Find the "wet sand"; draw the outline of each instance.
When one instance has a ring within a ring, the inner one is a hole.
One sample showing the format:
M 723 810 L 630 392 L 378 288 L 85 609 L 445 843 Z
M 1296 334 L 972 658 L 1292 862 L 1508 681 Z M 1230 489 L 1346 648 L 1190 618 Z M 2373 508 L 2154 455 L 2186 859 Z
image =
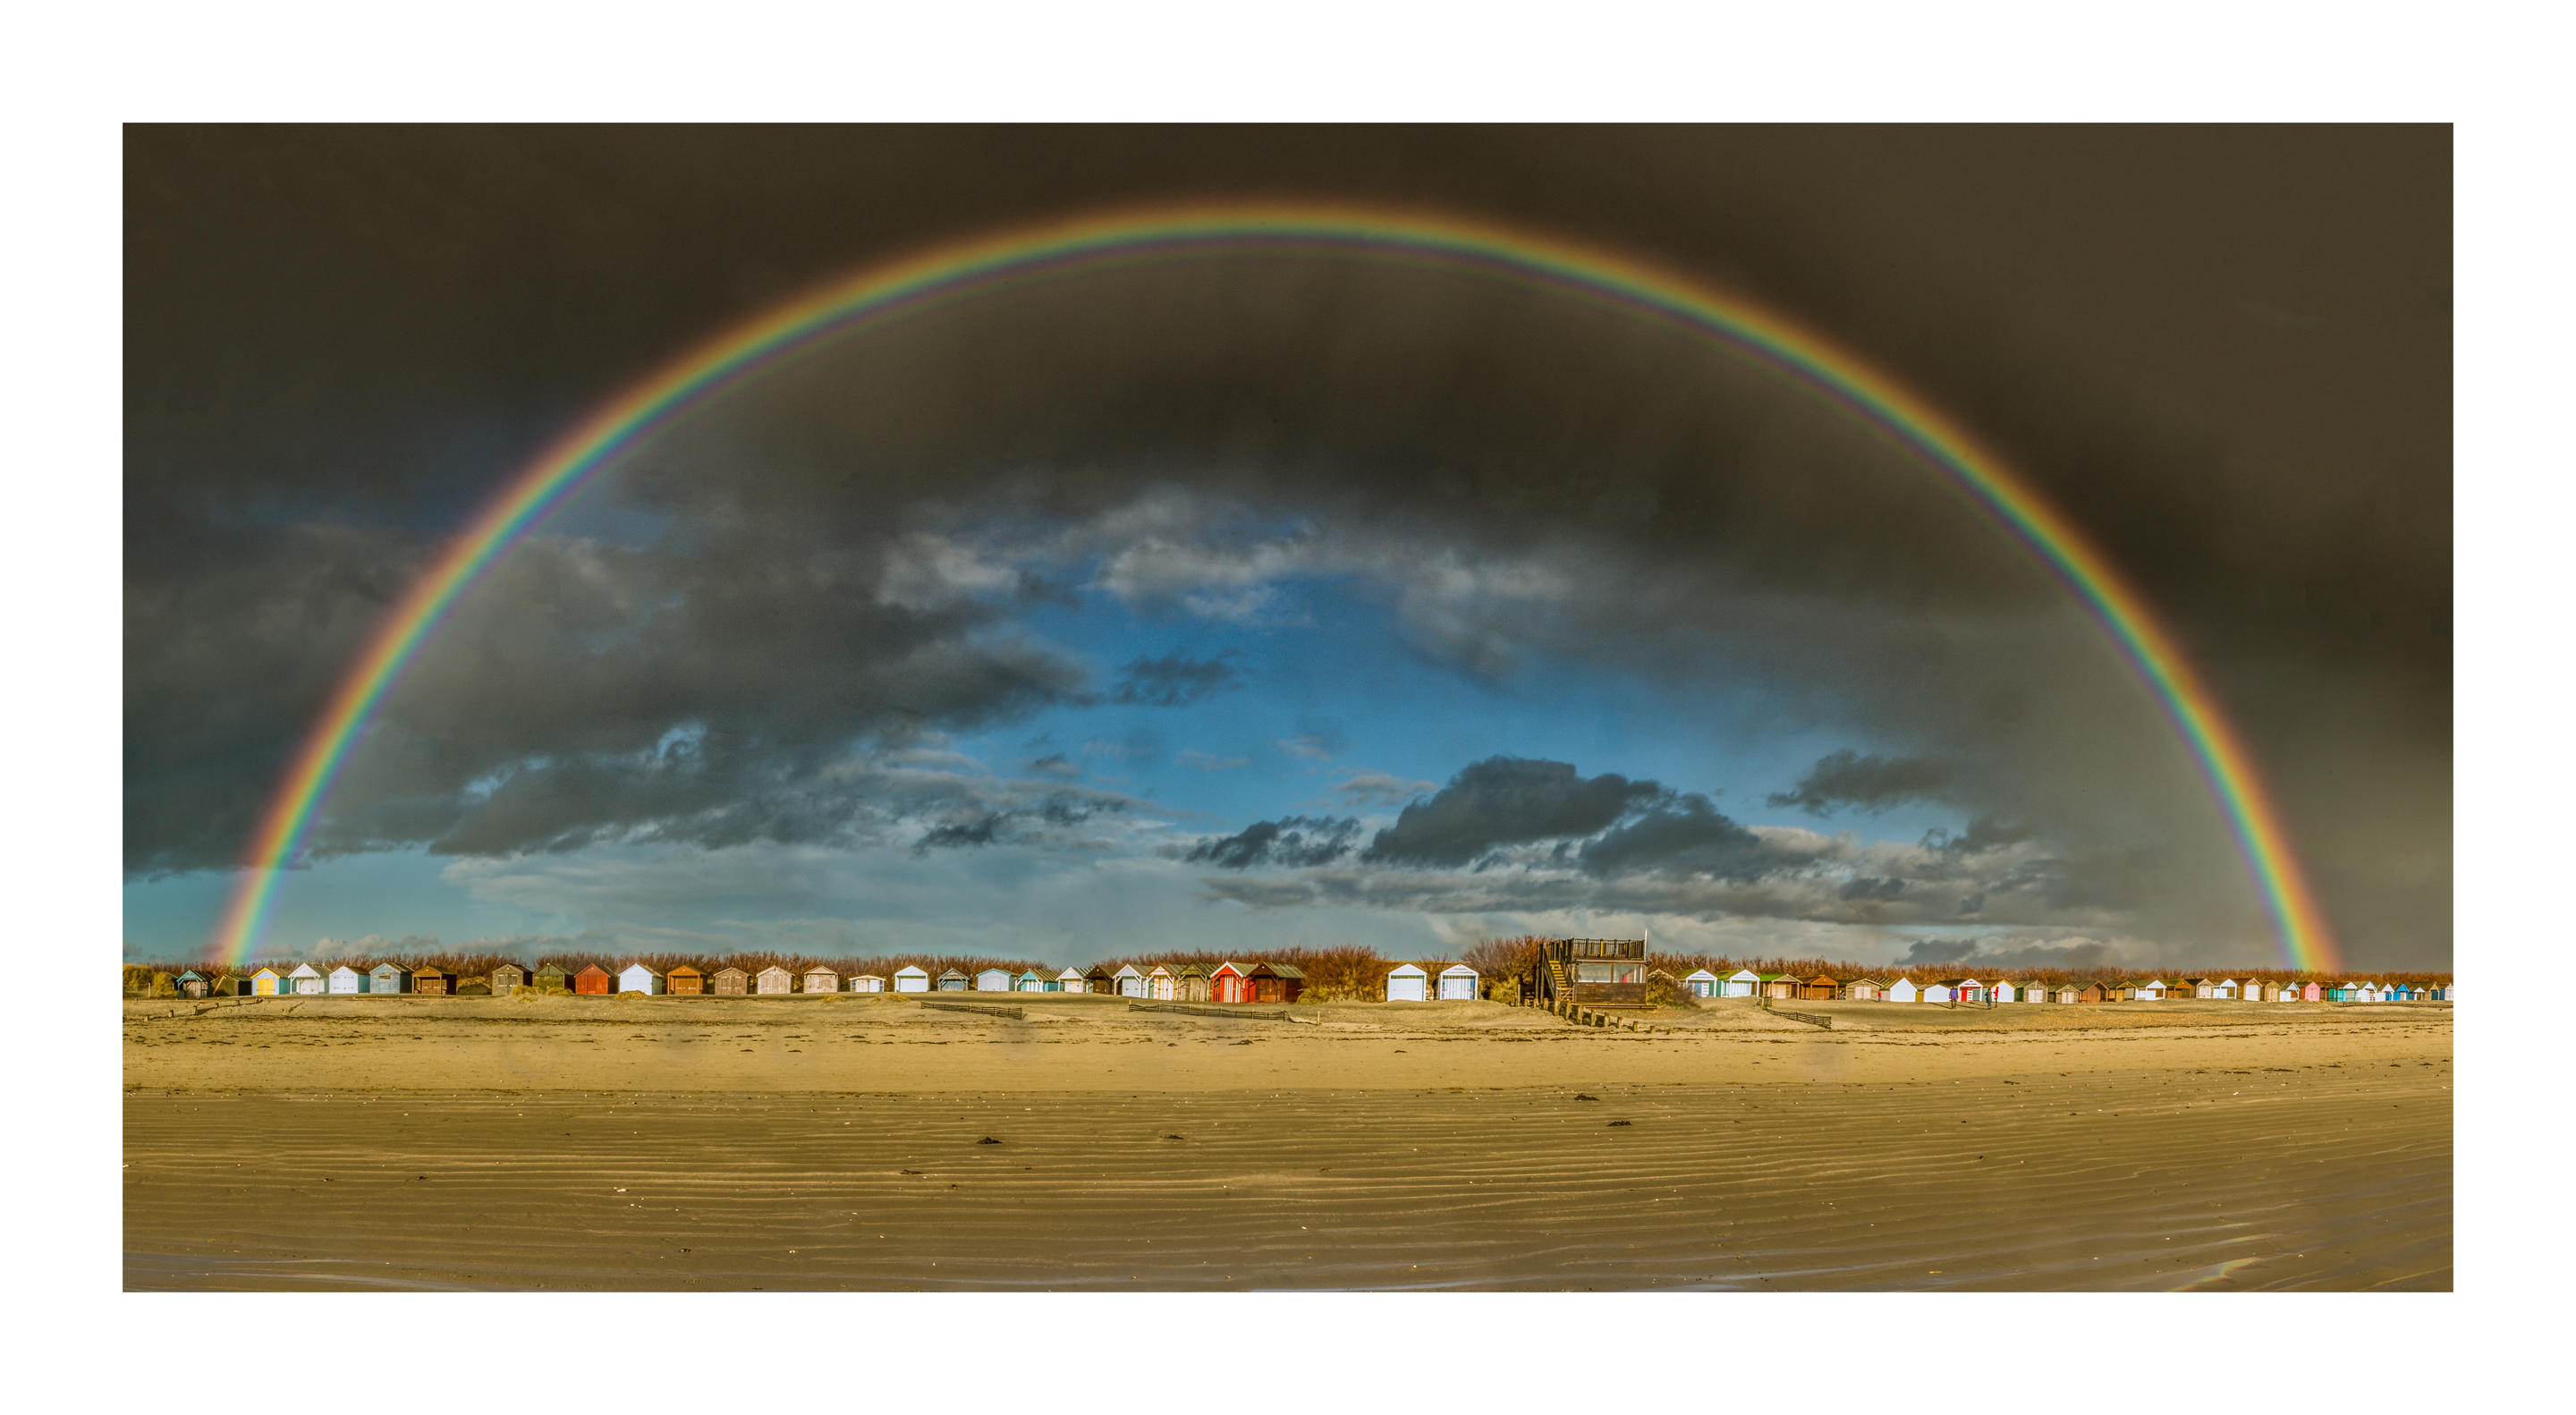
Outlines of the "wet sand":
M 1300 1008 L 1312 1025 L 1135 1013 L 1111 999 L 1030 1000 L 1023 1022 L 928 1010 L 894 999 L 392 999 L 127 1007 L 125 1233 L 128 1288 L 1033 1288 L 2450 1289 L 2451 1283 L 2451 1009 L 2146 1003 L 2103 1008 L 1878 1008 L 1824 1031 L 1733 1004 L 1665 1017 L 1666 1032 L 1608 1035 L 1494 1004 Z

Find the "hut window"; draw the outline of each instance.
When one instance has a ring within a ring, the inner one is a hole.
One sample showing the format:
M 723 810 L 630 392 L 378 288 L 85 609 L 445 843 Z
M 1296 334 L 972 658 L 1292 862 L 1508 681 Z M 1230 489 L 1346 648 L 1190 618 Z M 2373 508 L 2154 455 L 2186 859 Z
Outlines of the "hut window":
M 1582 962 L 1577 965 L 1578 970 L 1577 981 L 1584 983 L 1612 983 L 1632 984 L 1643 982 L 1643 965 L 1600 962 Z

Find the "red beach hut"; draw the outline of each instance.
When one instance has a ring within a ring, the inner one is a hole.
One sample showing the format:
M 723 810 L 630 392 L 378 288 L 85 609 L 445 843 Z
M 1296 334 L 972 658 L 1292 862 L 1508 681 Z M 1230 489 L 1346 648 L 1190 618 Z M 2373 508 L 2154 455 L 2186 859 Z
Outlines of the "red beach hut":
M 614 977 L 598 965 L 594 963 L 585 965 L 573 978 L 574 992 L 579 995 L 607 996 L 614 990 Z

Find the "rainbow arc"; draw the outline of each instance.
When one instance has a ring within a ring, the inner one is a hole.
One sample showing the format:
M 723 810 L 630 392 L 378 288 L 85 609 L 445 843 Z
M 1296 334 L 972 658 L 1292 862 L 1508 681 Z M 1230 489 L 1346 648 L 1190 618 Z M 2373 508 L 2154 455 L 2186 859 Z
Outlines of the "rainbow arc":
M 1893 437 L 1988 515 L 2045 566 L 2090 615 L 2171 721 L 2216 801 L 2268 912 L 2289 967 L 2329 973 L 2340 964 L 2332 933 L 2249 751 L 2212 693 L 2146 602 L 2086 538 L 1968 430 L 1861 358 L 1773 310 L 1617 254 L 1478 220 L 1348 207 L 1236 205 L 1150 208 L 1029 227 L 949 244 L 862 270 L 773 309 L 683 353 L 575 426 L 507 485 L 414 583 L 337 686 L 265 810 L 211 944 L 219 961 L 239 964 L 256 946 L 282 876 L 297 856 L 350 753 L 381 704 L 455 605 L 496 560 L 641 441 L 776 361 L 915 309 L 1036 276 L 1225 250 L 1332 251 L 1464 268 L 1610 305 L 1683 328 L 1766 363 Z

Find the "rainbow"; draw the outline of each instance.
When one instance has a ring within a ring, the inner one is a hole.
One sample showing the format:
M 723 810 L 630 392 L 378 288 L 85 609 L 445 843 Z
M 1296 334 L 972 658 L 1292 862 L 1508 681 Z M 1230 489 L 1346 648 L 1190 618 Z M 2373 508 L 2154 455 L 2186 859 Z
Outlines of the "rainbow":
M 794 299 L 685 352 L 565 433 L 476 516 L 406 593 L 333 693 L 261 819 L 211 945 L 218 961 L 239 965 L 256 945 L 276 890 L 373 713 L 462 596 L 501 555 L 641 441 L 776 361 L 903 313 L 1012 282 L 1180 256 L 1245 251 L 1338 252 L 1475 271 L 1668 322 L 1760 360 L 1842 406 L 1913 452 L 2019 541 L 2079 600 L 2168 715 L 2226 818 L 2291 968 L 2330 973 L 2339 962 L 2334 938 L 2245 744 L 2149 605 L 2076 529 L 1965 429 L 1865 361 L 1774 311 L 1620 255 L 1482 221 L 1421 213 L 1297 204 L 1161 207 L 1059 221 L 961 241 L 865 269 Z

